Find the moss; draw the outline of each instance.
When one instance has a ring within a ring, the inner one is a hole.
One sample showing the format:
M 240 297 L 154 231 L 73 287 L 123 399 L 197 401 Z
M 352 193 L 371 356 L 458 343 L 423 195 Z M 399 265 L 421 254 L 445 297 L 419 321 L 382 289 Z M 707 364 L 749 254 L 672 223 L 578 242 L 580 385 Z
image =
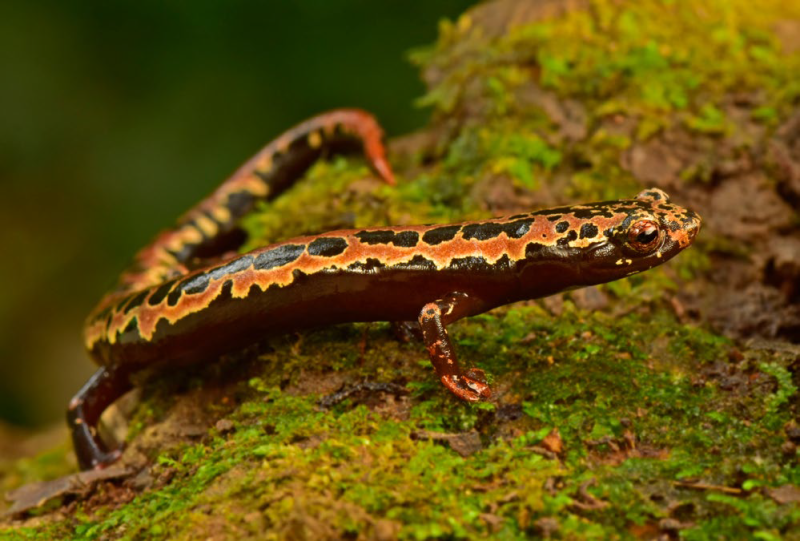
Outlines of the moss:
M 446 113 L 457 109 L 471 78 L 476 76 L 486 81 L 503 80 L 502 73 L 533 63 L 539 68 L 538 81 L 544 88 L 552 88 L 562 95 L 580 98 L 603 115 L 621 112 L 627 115 L 651 116 L 678 110 L 696 111 L 715 118 L 714 103 L 731 90 L 760 90 L 769 94 L 764 108 L 785 111 L 800 88 L 786 68 L 797 63 L 797 58 L 782 56 L 780 44 L 771 30 L 775 20 L 798 18 L 798 6 L 775 0 L 756 6 L 748 2 L 716 0 L 708 3 L 705 10 L 696 10 L 684 2 L 644 2 L 623 6 L 610 1 L 595 0 L 591 10 L 577 10 L 555 23 L 551 21 L 517 27 L 487 47 L 481 31 L 465 16 L 455 24 L 444 24 L 436 49 L 415 52 L 412 58 L 422 65 L 444 68 L 446 73 L 441 82 L 430 91 L 424 102 Z M 495 82 L 489 85 L 492 96 L 498 96 Z M 511 78 L 518 86 L 523 77 L 516 75 Z M 503 92 L 500 99 L 508 100 Z
M 689 530 L 684 533 L 685 538 L 690 540 L 714 538 L 739 538 L 743 532 L 752 532 L 752 538 L 770 541 L 784 539 L 784 535 L 800 518 L 800 509 L 782 507 L 759 495 L 754 495 L 744 499 L 734 497 L 722 494 L 709 494 L 706 499 L 709 504 L 714 505 L 718 511 L 718 515 Z
M 242 354 L 249 361 L 230 369 L 211 367 L 149 383 L 134 419 L 131 438 L 141 439 L 142 428 L 159 422 L 191 393 L 211 418 L 226 417 L 231 430 L 210 429 L 203 438 L 157 441 L 153 448 L 152 485 L 119 505 L 80 501 L 72 514 L 30 528 L 0 531 L 16 538 L 193 538 L 211 531 L 231 537 L 462 539 L 481 537 L 520 539 L 541 534 L 554 524 L 566 539 L 656 537 L 663 519 L 679 522 L 685 539 L 730 538 L 778 539 L 800 526 L 798 509 L 766 498 L 767 488 L 800 483 L 797 456 L 785 451 L 783 427 L 792 422 L 798 392 L 789 353 L 738 344 L 705 328 L 679 321 L 667 299 L 709 270 L 711 252 L 746 257 L 746 249 L 709 236 L 669 265 L 599 288 L 609 300 L 604 307 L 586 311 L 573 293 L 563 296 L 557 310 L 546 302 L 522 303 L 458 322 L 449 328 L 463 363 L 485 369 L 496 394 L 494 403 L 474 405 L 457 402 L 436 382 L 421 345 L 393 341 L 387 325 L 346 325 L 274 339 L 261 355 Z M 393 189 L 368 180 L 364 163 L 342 159 L 316 165 L 302 183 L 246 220 L 254 245 L 333 228 L 450 221 L 488 216 L 484 203 L 474 196 L 480 183 L 508 176 L 520 195 L 541 194 L 552 181 L 563 200 L 612 199 L 634 195 L 641 186 L 621 164 L 621 156 L 633 145 L 677 125 L 700 137 L 725 139 L 737 130 L 723 104 L 731 91 L 753 91 L 759 98 L 751 117 L 770 127 L 798 98 L 797 58 L 781 54 L 769 25 L 793 8 L 786 3 L 709 2 L 700 11 L 688 1 L 621 3 L 596 0 L 592 12 L 572 12 L 558 20 L 524 25 L 495 40 L 478 31 L 469 16 L 441 26 L 440 42 L 411 56 L 426 69 L 437 68 L 440 78 L 421 102 L 434 107 L 444 127 L 433 164 L 416 163 Z M 62 450 L 11 466 L 5 488 L 62 474 L 71 466 Z M 573 138 L 563 124 L 528 94 L 534 89 L 580 104 L 579 127 L 594 126 L 587 138 Z M 399 383 L 407 394 L 358 393 L 327 410 L 318 406 L 318 399 L 343 385 L 364 381 Z M 461 433 L 475 430 L 482 443 L 469 458 L 419 432 Z M 703 177 L 691 171 L 682 177 L 690 183 Z M 616 128 L 627 119 L 635 119 L 630 130 Z M 551 447 L 554 428 L 561 446 Z M 229 402 L 214 410 L 219 395 Z
M 278 533 L 293 528 L 312 533 L 323 527 L 340 536 L 380 527 L 407 539 L 438 537 L 467 538 L 497 532 L 513 539 L 530 534 L 540 518 L 557 516 L 565 535 L 603 536 L 670 515 L 667 502 L 676 495 L 674 487 L 660 483 L 704 478 L 721 485 L 740 485 L 748 490 L 790 482 L 798 473 L 780 468 L 773 460 L 779 442 L 736 403 L 725 404 L 717 385 L 697 385 L 693 378 L 696 368 L 727 356 L 731 343 L 695 327 L 680 325 L 663 312 L 646 322 L 634 313 L 617 319 L 601 312 L 584 312 L 567 303 L 561 318 L 553 319 L 538 304 L 509 308 L 460 322 L 452 330 L 464 359 L 478 359 L 498 387 L 519 398 L 525 417 L 514 431 L 498 438 L 495 406 L 469 406 L 449 398 L 415 361 L 398 370 L 416 379 L 413 408 L 406 420 L 383 416 L 349 400 L 329 411 L 318 409 L 315 395 L 293 395 L 276 385 L 295 368 L 275 366 L 271 355 L 289 356 L 280 350 L 263 357 L 264 375 L 248 380 L 244 401 L 228 416 L 235 428 L 224 436 L 212 430 L 203 442 L 163 450 L 150 475 L 171 477 L 169 484 L 142 494 L 117 510 L 95 510 L 91 516 L 78 514 L 63 530 L 85 539 L 99 539 L 125 525 L 124 538 L 165 538 L 173 532 L 204 532 L 222 512 L 228 535 L 258 534 L 246 517 L 257 511 L 262 528 Z M 351 340 L 359 332 L 338 328 L 303 345 L 298 362 L 315 366 L 349 348 L 351 358 L 336 368 L 342 370 L 357 368 Z M 484 449 L 466 459 L 440 444 L 411 437 L 420 430 L 456 432 L 479 429 L 487 439 Z M 729 529 L 750 523 L 742 511 L 703 494 L 680 494 L 680 501 Z M 760 517 L 750 530 L 780 532 L 797 519 L 790 511 L 753 495 L 745 512 Z M 560 431 L 564 448 L 561 462 L 530 452 L 555 427 Z M 423 357 L 417 347 L 400 348 L 379 328 L 369 339 L 376 351 Z M 610 506 L 587 514 L 576 508 L 582 484 L 595 478 L 591 494 Z M 791 388 L 785 383 L 754 401 L 767 403 L 766 416 L 777 413 Z M 380 380 L 382 367 L 373 361 L 360 368 L 360 377 Z M 761 461 L 742 453 L 743 446 L 761 449 Z M 672 337 L 664 350 L 658 340 L 665 331 Z M 558 478 L 559 490 L 544 488 Z M 777 378 L 784 372 L 770 365 Z M 754 482 L 742 484 L 741 475 Z
M 725 117 L 724 113 L 714 105 L 707 103 L 702 106 L 697 114 L 689 117 L 686 122 L 689 128 L 698 132 L 703 133 L 719 135 L 723 135 L 731 131 L 732 127 Z

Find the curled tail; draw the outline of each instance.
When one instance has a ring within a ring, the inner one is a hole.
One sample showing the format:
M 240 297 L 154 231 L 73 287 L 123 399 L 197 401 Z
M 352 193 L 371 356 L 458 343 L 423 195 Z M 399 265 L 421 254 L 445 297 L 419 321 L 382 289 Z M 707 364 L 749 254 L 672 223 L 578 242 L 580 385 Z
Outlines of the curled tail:
M 84 331 L 87 348 L 97 362 L 104 365 L 79 392 L 71 402 L 67 414 L 79 463 L 82 469 L 101 468 L 115 461 L 121 453 L 119 449 L 109 451 L 96 435 L 96 425 L 103 410 L 131 388 L 130 371 L 134 368 L 123 352 L 115 352 L 107 339 L 109 333 L 126 334 L 111 327 L 112 323 L 161 291 L 165 287 L 170 290 L 170 280 L 189 272 L 189 268 L 200 260 L 218 259 L 228 252 L 237 249 L 245 239 L 236 233 L 239 220 L 253 208 L 257 201 L 273 199 L 293 184 L 320 156 L 362 151 L 374 171 L 387 183 L 394 184 L 394 178 L 385 156 L 381 129 L 372 115 L 357 109 L 340 109 L 314 117 L 289 130 L 270 143 L 242 166 L 209 196 L 180 218 L 174 227 L 162 233 L 136 255 L 134 262 L 121 276 L 119 287 L 104 297 L 88 318 Z M 128 321 L 138 325 L 135 316 Z
M 320 157 L 330 155 L 363 152 L 372 170 L 387 183 L 394 184 L 394 177 L 385 156 L 381 129 L 372 114 L 356 109 L 338 109 L 314 117 L 290 129 L 268 144 L 227 179 L 209 196 L 181 217 L 174 227 L 159 234 L 154 241 L 137 253 L 134 262 L 121 276 L 117 294 L 135 291 L 158 284 L 187 272 L 189 263 L 196 258 L 213 258 L 238 248 L 245 239 L 236 225 L 242 217 L 252 210 L 258 200 L 272 200 L 292 185 Z

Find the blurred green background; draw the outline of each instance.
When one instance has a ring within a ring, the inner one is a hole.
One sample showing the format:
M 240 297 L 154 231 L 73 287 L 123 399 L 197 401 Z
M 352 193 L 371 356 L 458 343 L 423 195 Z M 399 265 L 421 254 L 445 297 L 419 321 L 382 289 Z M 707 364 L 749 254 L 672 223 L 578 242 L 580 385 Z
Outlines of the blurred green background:
M 380 118 L 390 136 L 413 130 L 425 124 L 428 115 L 411 104 L 424 91 L 416 70 L 404 59 L 407 49 L 433 41 L 440 18 L 452 18 L 474 2 L 467 0 L 364 0 L 206 1 L 6 0 L 0 4 L 0 284 L 0 421 L 29 426 L 61 420 L 66 402 L 95 369 L 82 349 L 81 330 L 83 319 L 139 247 L 208 192 L 269 139 L 304 118 L 333 107 L 356 106 L 371 110 Z

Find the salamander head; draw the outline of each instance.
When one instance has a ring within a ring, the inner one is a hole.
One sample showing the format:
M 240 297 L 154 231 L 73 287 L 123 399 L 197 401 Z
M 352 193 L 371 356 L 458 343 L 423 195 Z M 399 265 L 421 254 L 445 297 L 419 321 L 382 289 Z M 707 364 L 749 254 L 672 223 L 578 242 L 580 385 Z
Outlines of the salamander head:
M 694 212 L 672 204 L 666 193 L 658 189 L 652 188 L 639 193 L 634 200 L 609 203 L 614 217 L 607 221 L 600 237 L 601 241 L 586 248 L 581 259 L 581 274 L 587 285 L 607 282 L 650 269 L 670 259 L 692 244 L 701 226 L 701 217 Z

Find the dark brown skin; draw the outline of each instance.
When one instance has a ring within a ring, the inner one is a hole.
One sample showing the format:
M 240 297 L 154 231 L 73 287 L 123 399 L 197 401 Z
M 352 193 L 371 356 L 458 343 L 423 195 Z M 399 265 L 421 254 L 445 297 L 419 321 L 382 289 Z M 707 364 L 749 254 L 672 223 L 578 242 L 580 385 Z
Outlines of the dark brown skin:
M 615 280 L 662 264 L 692 243 L 701 225 L 697 214 L 670 203 L 664 191 L 647 189 L 633 199 L 558 208 L 485 221 L 446 225 L 394 227 L 340 231 L 293 239 L 249 252 L 224 257 L 242 241 L 235 224 L 260 199 L 271 199 L 290 186 L 320 155 L 362 149 L 373 170 L 390 185 L 394 181 L 381 144 L 381 130 L 369 114 L 355 110 L 338 110 L 314 118 L 285 133 L 248 162 L 210 196 L 138 254 L 132 268 L 123 273 L 118 289 L 108 294 L 88 318 L 85 331 L 87 350 L 102 367 L 71 402 L 67 414 L 81 468 L 103 467 L 117 459 L 119 451 L 106 451 L 94 431 L 102 410 L 131 388 L 130 374 L 147 367 L 178 367 L 186 363 L 214 360 L 217 355 L 258 341 L 267 335 L 337 323 L 365 321 L 418 321 L 435 371 L 445 387 L 461 399 L 476 402 L 492 395 L 481 370 L 461 370 L 446 330 L 449 323 L 518 300 L 539 298 L 566 290 Z

